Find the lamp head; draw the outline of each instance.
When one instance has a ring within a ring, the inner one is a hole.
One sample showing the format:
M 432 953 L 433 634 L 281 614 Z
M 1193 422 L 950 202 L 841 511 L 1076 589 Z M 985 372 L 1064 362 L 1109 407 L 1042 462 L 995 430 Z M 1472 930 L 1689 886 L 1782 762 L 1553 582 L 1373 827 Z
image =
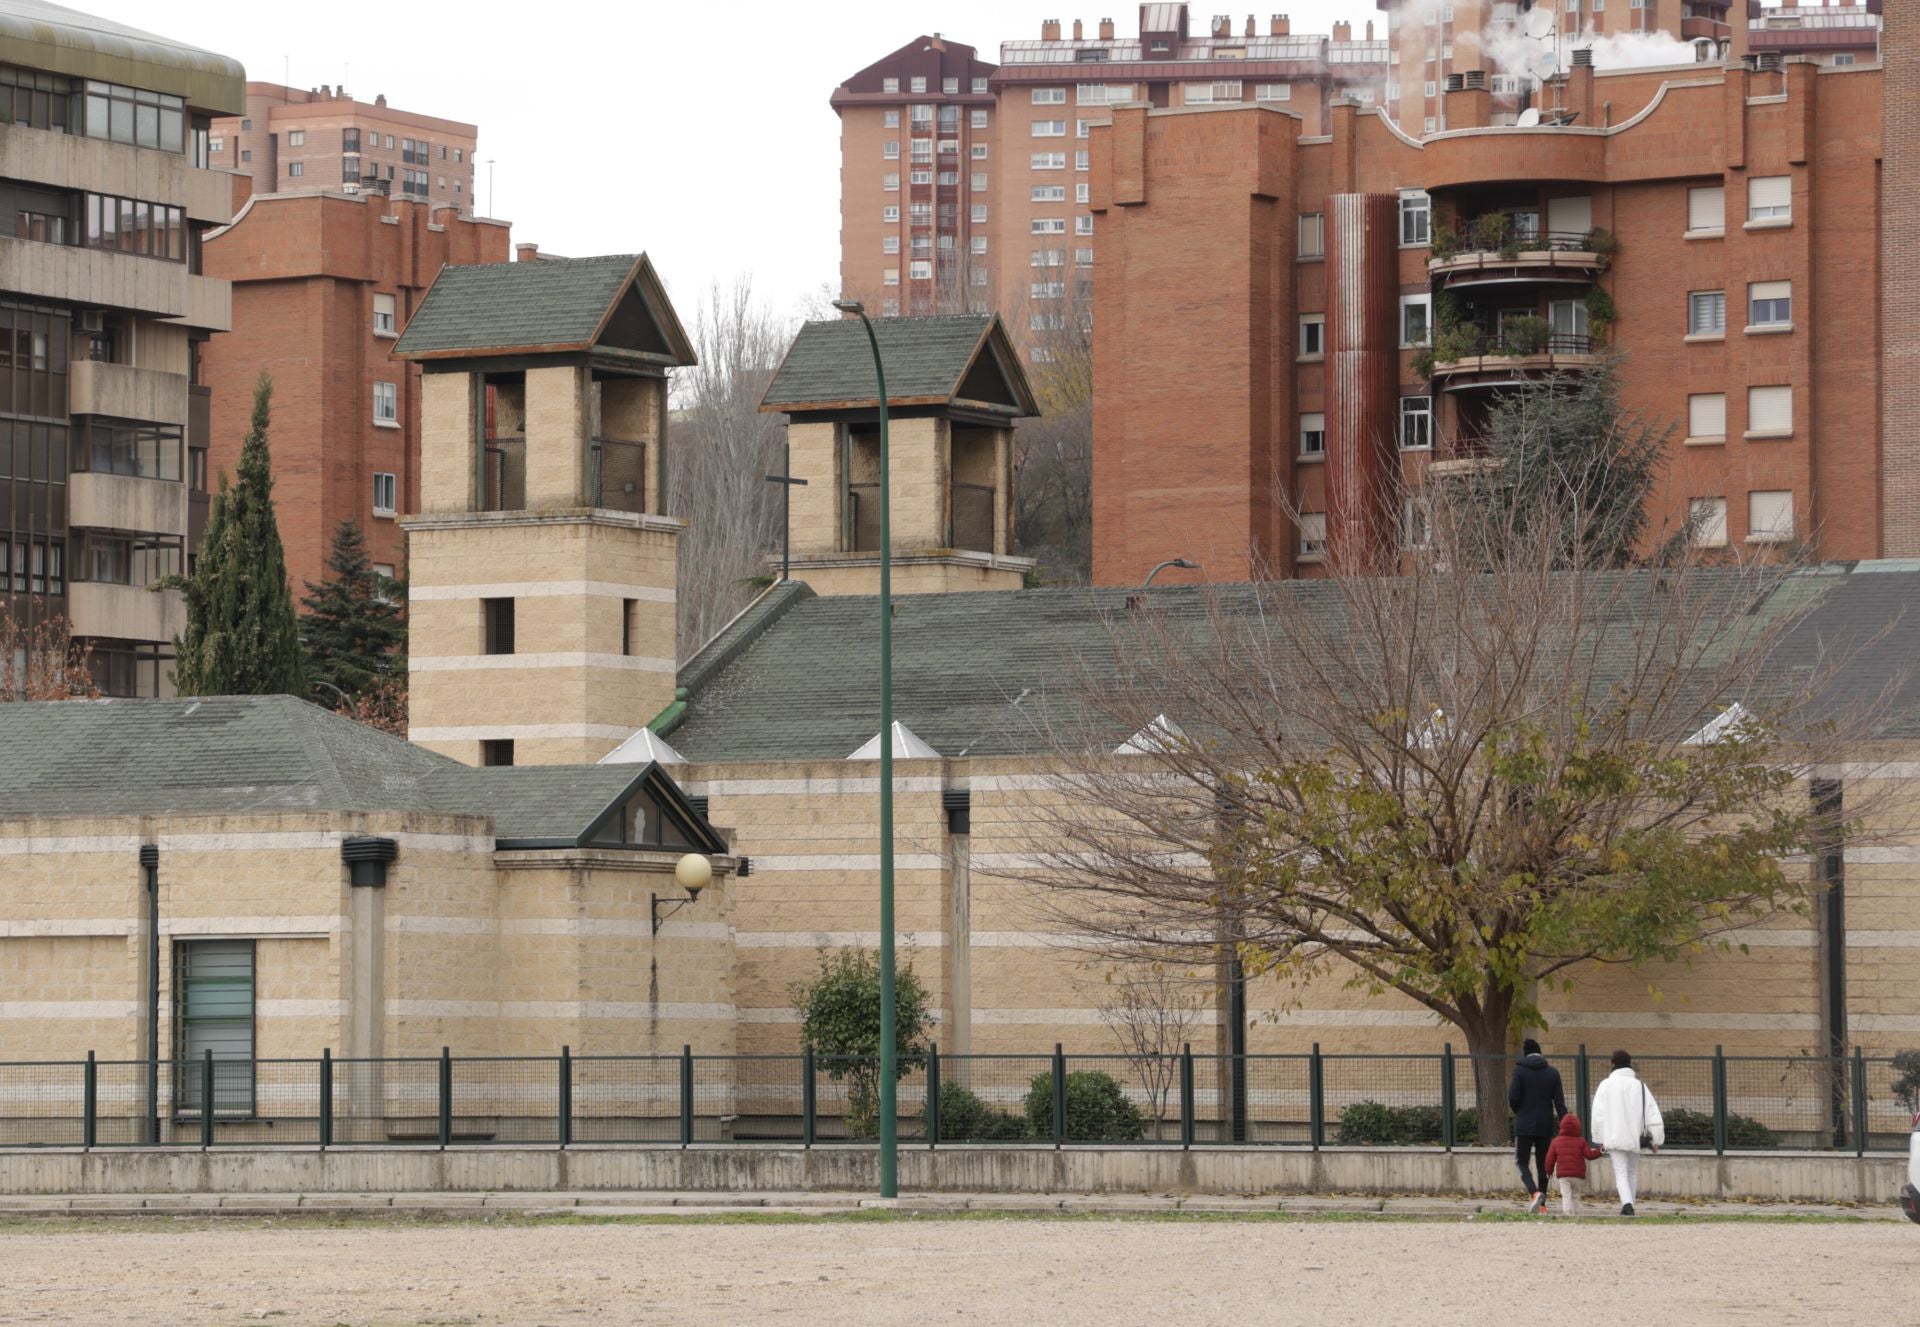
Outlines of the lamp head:
M 697 898 L 699 894 L 712 880 L 712 864 L 706 856 L 698 853 L 689 853 L 680 857 L 675 863 L 674 874 L 677 883 L 686 890 L 690 898 Z
M 861 301 L 845 299 L 832 301 L 832 306 L 837 310 L 843 313 L 858 315 L 864 313 L 864 307 Z
M 1200 569 L 1200 564 L 1191 561 L 1183 558 L 1178 558 L 1172 561 L 1171 565 L 1176 568 L 1181 569 Z

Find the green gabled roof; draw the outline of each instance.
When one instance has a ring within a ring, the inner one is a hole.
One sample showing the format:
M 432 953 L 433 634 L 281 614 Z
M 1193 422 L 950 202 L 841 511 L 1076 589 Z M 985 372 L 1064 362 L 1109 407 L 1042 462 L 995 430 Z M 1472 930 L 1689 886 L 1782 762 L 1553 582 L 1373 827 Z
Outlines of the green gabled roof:
M 417 360 L 576 352 L 609 348 L 639 352 L 659 362 L 679 365 L 694 364 L 696 356 L 645 254 L 632 254 L 443 267 L 393 350 L 396 358 Z M 608 345 L 608 330 L 625 313 L 641 319 L 644 344 Z
M 1038 407 L 1015 352 L 996 314 L 916 318 L 885 318 L 872 321 L 885 372 L 888 406 L 950 406 L 960 401 L 987 406 L 1010 417 L 1038 415 Z M 791 413 L 877 409 L 878 395 L 872 346 L 859 318 L 807 322 L 799 331 L 761 403 L 761 411 Z
M 1120 674 L 1113 647 L 1138 589 L 1118 587 L 896 596 L 893 629 L 893 716 L 945 757 L 1042 754 L 1088 718 L 1082 688 Z M 843 759 L 878 732 L 878 600 L 870 595 L 797 599 L 731 659 L 693 688 L 671 740 L 688 762 Z M 1890 680 L 1899 683 L 1877 724 L 1885 737 L 1920 737 L 1920 681 L 1910 664 L 1920 653 L 1920 563 L 1866 563 L 1816 568 L 1786 577 L 1750 613 L 1756 627 L 1802 613 L 1769 662 L 1784 675 L 1811 668 L 1836 647 L 1858 650 L 1827 686 L 1831 705 L 1842 708 L 1877 702 Z M 1151 591 L 1151 609 L 1174 630 L 1206 631 L 1215 612 L 1239 617 L 1285 638 L 1291 621 L 1310 614 L 1327 623 L 1346 611 L 1339 589 L 1325 581 L 1301 580 L 1260 585 L 1166 586 Z M 1664 592 L 1653 573 L 1624 573 L 1635 581 L 1616 607 L 1628 615 L 1637 597 Z M 1096 735 L 1108 750 L 1134 735 L 1116 727 Z M 1726 573 L 1728 593 L 1750 584 L 1740 573 Z M 1714 571 L 1702 570 L 1700 592 L 1713 592 Z

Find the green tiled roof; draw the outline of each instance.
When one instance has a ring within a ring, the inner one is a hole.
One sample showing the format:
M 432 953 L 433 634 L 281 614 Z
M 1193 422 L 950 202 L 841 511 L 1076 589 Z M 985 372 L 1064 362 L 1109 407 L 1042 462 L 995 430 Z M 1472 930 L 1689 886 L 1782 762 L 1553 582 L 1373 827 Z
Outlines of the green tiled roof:
M 634 254 L 444 267 L 392 352 L 400 357 L 523 349 L 585 348 L 590 345 L 643 256 Z
M 875 319 L 872 323 L 885 368 L 888 403 L 949 403 L 958 393 L 969 366 L 991 341 L 1006 342 L 996 316 L 953 316 Z M 792 413 L 813 408 L 877 405 L 878 397 L 872 347 L 862 324 L 856 317 L 809 322 L 800 329 L 762 402 L 762 410 Z M 1014 357 L 1003 348 L 1000 362 L 1007 367 L 1015 397 L 1024 403 L 1016 413 L 1032 414 L 1031 396 Z
M 1109 624 L 1124 618 L 1130 589 L 1118 588 L 965 593 L 897 597 L 893 628 L 894 717 L 946 757 L 1035 753 L 1050 749 L 1046 722 L 1077 723 L 1087 716 L 1074 699 L 1084 682 L 1117 673 Z M 797 601 L 734 658 L 694 688 L 671 741 L 689 761 L 842 759 L 878 732 L 878 609 L 874 597 L 823 597 Z M 1868 563 L 1789 576 L 1752 614 L 1755 624 L 1813 605 L 1772 660 L 1786 674 L 1806 667 L 1841 642 L 1865 647 L 1831 683 L 1835 705 L 1871 700 L 1920 653 L 1920 565 Z M 1283 638 L 1290 618 L 1340 612 L 1338 590 L 1324 582 L 1298 581 L 1265 586 L 1161 587 L 1151 593 L 1156 614 L 1203 629 L 1213 602 L 1228 613 L 1259 610 Z M 1920 678 L 1891 698 L 1883 727 L 1888 736 L 1920 736 Z M 1633 574 L 1646 593 L 1660 592 L 1652 576 Z M 1102 736 L 1116 746 L 1133 734 L 1117 729 Z
M 645 766 L 628 765 L 471 767 L 461 766 L 434 779 L 437 802 L 494 818 L 497 839 L 575 838 L 640 777 Z

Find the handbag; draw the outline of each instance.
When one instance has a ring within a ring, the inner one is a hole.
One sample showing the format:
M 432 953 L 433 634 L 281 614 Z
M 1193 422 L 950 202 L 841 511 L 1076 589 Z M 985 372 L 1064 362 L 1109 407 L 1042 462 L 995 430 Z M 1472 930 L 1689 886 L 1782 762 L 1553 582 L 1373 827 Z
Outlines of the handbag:
M 1642 1121 L 1642 1128 L 1639 1134 L 1638 1149 L 1644 1152 L 1651 1151 L 1654 1145 L 1651 1130 L 1647 1127 L 1648 1107 L 1648 1095 L 1646 1086 L 1642 1080 L 1642 1096 L 1643 1100 Z

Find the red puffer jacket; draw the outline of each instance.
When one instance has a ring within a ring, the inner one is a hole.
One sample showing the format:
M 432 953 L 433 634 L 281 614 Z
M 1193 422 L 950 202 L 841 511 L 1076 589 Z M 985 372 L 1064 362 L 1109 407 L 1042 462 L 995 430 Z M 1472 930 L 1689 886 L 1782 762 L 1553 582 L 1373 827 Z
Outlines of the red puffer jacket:
M 1597 1159 L 1603 1155 L 1602 1149 L 1587 1143 L 1584 1138 L 1581 1123 L 1576 1115 L 1569 1113 L 1561 1118 L 1558 1135 L 1550 1145 L 1546 1155 L 1546 1170 L 1550 1178 L 1586 1179 L 1588 1160 Z

